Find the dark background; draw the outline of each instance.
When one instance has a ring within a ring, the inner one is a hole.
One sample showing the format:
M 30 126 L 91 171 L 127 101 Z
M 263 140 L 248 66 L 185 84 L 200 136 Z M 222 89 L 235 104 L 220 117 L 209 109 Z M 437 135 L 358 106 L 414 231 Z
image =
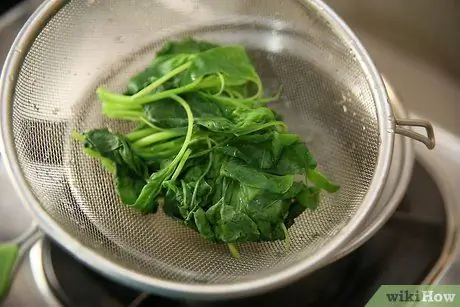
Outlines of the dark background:
M 4 1 L 0 1 L 0 14 L 4 13 L 6 11 L 11 8 L 16 4 L 22 2 L 19 0 L 2 0 Z

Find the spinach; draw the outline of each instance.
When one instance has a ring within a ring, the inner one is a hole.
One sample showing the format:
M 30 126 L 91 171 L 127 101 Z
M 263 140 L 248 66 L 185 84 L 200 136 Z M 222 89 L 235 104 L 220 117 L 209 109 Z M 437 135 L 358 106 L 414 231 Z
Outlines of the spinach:
M 128 168 L 120 166 L 116 168 L 114 176 L 115 178 L 114 180 L 117 191 L 120 196 L 122 202 L 128 205 L 131 205 L 135 203 L 143 188 L 146 183 L 146 179 L 130 172 Z
M 183 108 L 170 99 L 164 99 L 157 102 L 144 105 L 144 113 L 146 118 L 151 122 L 159 127 L 165 128 L 182 127 L 186 127 L 188 124 L 187 115 Z M 211 122 L 226 122 L 227 126 L 233 126 L 232 122 L 224 117 L 221 107 L 215 102 L 200 96 L 194 93 L 184 95 L 184 98 L 188 103 L 194 117 L 195 123 L 204 127 L 212 126 Z
M 331 193 L 337 192 L 340 187 L 339 186 L 339 185 L 333 183 L 321 173 L 319 171 L 310 169 L 307 173 L 307 178 L 312 182 L 319 188 Z
M 211 49 L 218 47 L 219 46 L 210 42 L 196 40 L 191 37 L 187 37 L 182 40 L 178 41 L 167 41 L 156 54 L 157 58 L 159 56 L 179 54 L 184 54 L 199 53 Z
M 285 240 L 287 249 L 289 241 L 288 229 L 304 211 L 317 209 L 322 191 L 333 193 L 340 188 L 318 170 L 316 159 L 297 134 L 290 133 L 280 114 L 267 107 L 267 103 L 279 98 L 282 89 L 272 97 L 262 97 L 263 89 L 261 80 L 244 48 L 238 45 L 222 46 L 209 42 L 187 38 L 182 40 L 165 42 L 148 67 L 131 78 L 123 95 L 101 88 L 96 89 L 102 104 L 103 114 L 108 117 L 136 123 L 136 128 L 124 135 L 102 128 L 73 134 L 76 140 L 83 143 L 84 151 L 101 162 L 112 175 L 121 202 L 144 214 L 156 213 L 161 202 L 165 214 L 197 232 L 205 239 L 214 243 L 227 244 L 233 257 L 240 256 L 235 244 L 281 240 Z
M 231 86 L 237 86 L 244 85 L 248 82 L 253 82 L 260 86 L 260 79 L 255 70 L 243 46 L 220 46 L 197 54 L 188 70 L 184 74 L 181 79 L 181 85 L 190 84 L 195 79 L 209 76 L 212 77 L 204 81 L 202 87 L 213 87 L 217 84 L 222 87 Z
M 270 170 L 275 174 L 281 175 L 290 174 L 306 174 L 307 171 L 311 169 L 316 169 L 317 163 L 313 156 L 306 146 L 299 140 L 298 140 L 288 146 L 278 145 L 278 146 L 282 147 L 279 153 L 279 158 L 276 165 Z
M 124 136 L 113 133 L 104 127 L 103 129 L 95 129 L 87 132 L 77 137 L 82 141 L 87 153 L 89 153 L 94 157 L 105 160 L 106 165 L 110 165 L 109 169 L 112 171 L 116 188 L 122 202 L 128 205 L 132 205 L 136 200 L 146 182 L 149 172 L 148 167 L 141 157 L 134 152 L 132 145 Z
M 286 193 L 290 189 L 294 182 L 294 175 L 287 175 L 281 176 L 269 174 L 243 164 L 234 159 L 229 159 L 221 168 L 221 175 L 225 176 L 238 181 L 243 184 L 252 187 L 266 190 L 274 193 L 281 194 Z
M 148 66 L 145 70 L 134 76 L 129 80 L 125 94 L 129 95 L 133 95 L 140 91 L 152 83 L 158 80 L 175 69 L 181 67 L 181 65 L 186 64 L 189 58 L 185 53 L 181 55 L 165 55 L 154 59 L 149 67 Z M 156 90 L 157 92 L 161 90 L 170 89 L 174 84 L 174 79 L 168 83 L 164 83 Z

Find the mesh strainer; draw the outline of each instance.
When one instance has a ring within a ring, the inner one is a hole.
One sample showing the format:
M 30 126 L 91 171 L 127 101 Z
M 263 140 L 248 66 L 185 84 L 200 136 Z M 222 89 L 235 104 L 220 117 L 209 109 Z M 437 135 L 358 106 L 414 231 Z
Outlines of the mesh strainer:
M 372 209 L 385 182 L 391 158 L 395 132 L 423 141 L 430 150 L 434 145 L 433 131 L 428 122 L 394 119 L 382 81 L 367 54 L 350 30 L 326 5 L 319 1 L 271 0 L 118 0 L 55 0 L 45 2 L 28 21 L 12 47 L 3 72 L 1 116 L 3 153 L 15 185 L 43 230 L 84 262 L 111 277 L 141 290 L 179 297 L 210 298 L 249 295 L 281 286 L 317 269 L 350 239 Z M 282 114 L 290 129 L 303 137 L 317 158 L 322 171 L 341 185 L 340 193 L 324 195 L 318 211 L 304 213 L 290 230 L 291 250 L 285 253 L 282 242 L 249 244 L 240 245 L 241 259 L 230 258 L 225 247 L 205 242 L 195 232 L 160 214 L 143 216 L 120 204 L 113 188 L 111 178 L 97 162 L 83 154 L 80 146 L 70 138 L 70 131 L 106 127 L 120 132 L 132 128 L 125 123 L 105 119 L 101 114 L 101 105 L 94 93 L 98 85 L 120 92 L 129 77 L 148 64 L 157 48 L 166 40 L 185 36 L 246 46 L 269 92 L 273 92 L 283 83 L 284 93 L 281 101 L 270 106 Z M 428 138 L 405 129 L 402 125 L 426 127 Z

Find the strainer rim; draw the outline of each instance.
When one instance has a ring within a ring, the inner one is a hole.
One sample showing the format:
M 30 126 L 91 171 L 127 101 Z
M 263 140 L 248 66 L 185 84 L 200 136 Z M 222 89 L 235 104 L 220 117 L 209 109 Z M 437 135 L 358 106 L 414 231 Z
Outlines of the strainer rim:
M 328 242 L 323 245 L 320 250 L 308 258 L 292 265 L 285 269 L 254 280 L 237 282 L 232 284 L 191 284 L 168 281 L 132 271 L 119 265 L 85 246 L 57 224 L 41 206 L 31 189 L 20 167 L 14 146 L 11 119 L 12 105 L 18 72 L 29 48 L 46 23 L 69 1 L 65 0 L 45 0 L 26 22 L 14 41 L 4 65 L 0 82 L 2 103 L 0 107 L 1 125 L 0 149 L 2 153 L 6 169 L 21 200 L 32 213 L 42 230 L 67 250 L 90 267 L 123 283 L 140 289 L 174 297 L 179 297 L 212 299 L 224 296 L 236 297 L 257 294 L 292 282 L 324 265 L 328 257 L 337 252 L 347 243 L 346 239 L 355 233 L 363 223 L 381 193 L 389 171 L 394 140 L 394 133 L 391 128 L 394 124 L 391 107 L 382 79 L 368 53 L 352 31 L 338 15 L 321 0 L 297 0 L 300 4 L 313 6 L 332 27 L 345 41 L 357 57 L 358 61 L 368 76 L 368 81 L 375 101 L 380 138 L 380 144 L 375 173 L 365 196 L 360 206 L 349 222 Z

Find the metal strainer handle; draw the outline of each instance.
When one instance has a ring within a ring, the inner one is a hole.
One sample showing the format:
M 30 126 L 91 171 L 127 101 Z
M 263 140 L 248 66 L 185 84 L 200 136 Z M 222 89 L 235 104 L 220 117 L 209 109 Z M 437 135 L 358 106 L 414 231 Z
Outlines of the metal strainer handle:
M 434 148 L 435 144 L 434 129 L 431 123 L 427 121 L 418 119 L 399 119 L 395 118 L 395 133 L 405 136 L 409 137 L 422 143 L 430 150 Z M 403 126 L 416 127 L 421 127 L 425 128 L 426 132 L 426 136 L 406 128 L 401 127 Z

